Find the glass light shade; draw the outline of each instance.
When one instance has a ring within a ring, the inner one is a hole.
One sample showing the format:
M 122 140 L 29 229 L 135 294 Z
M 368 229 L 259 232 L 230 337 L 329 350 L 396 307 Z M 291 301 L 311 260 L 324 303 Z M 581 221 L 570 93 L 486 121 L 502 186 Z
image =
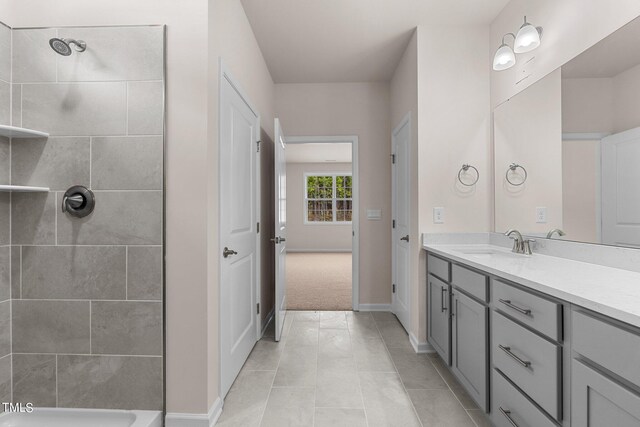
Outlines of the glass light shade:
M 540 34 L 537 28 L 530 24 L 525 21 L 525 22 L 517 33 L 516 38 L 514 44 L 514 49 L 515 53 L 525 53 L 533 50 L 537 48 L 540 44 Z
M 506 44 L 502 44 L 496 52 L 494 58 L 493 65 L 493 69 L 497 71 L 501 71 L 510 68 L 516 63 L 514 51 Z

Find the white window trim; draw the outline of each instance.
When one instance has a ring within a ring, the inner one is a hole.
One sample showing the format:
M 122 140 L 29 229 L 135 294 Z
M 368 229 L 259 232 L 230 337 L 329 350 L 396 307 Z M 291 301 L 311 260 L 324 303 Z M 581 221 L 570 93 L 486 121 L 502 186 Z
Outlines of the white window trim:
M 352 219 L 353 217 L 353 177 L 352 172 L 304 172 L 303 196 L 304 206 L 303 214 L 304 216 L 303 221 L 304 225 L 347 225 L 351 225 L 353 221 L 308 221 L 308 205 L 307 178 L 311 176 L 329 176 L 333 177 L 332 184 L 333 184 L 332 195 L 336 196 L 336 176 L 352 176 L 352 197 L 348 199 L 338 199 L 334 197 L 331 199 L 313 199 L 316 200 L 329 200 L 333 201 L 332 208 L 333 213 L 332 216 L 335 220 L 336 214 L 337 200 L 351 200 L 352 204 Z

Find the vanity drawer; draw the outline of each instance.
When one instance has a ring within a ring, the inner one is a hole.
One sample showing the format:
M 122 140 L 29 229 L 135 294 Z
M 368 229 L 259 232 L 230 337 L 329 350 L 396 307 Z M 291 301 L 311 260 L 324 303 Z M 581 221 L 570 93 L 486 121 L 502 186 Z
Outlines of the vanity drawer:
M 427 260 L 427 268 L 429 273 L 447 282 L 451 281 L 449 273 L 450 269 L 450 263 L 447 261 L 432 255 L 428 253 Z
M 562 305 L 525 291 L 497 280 L 493 281 L 493 299 L 495 307 L 526 325 L 559 342 L 562 337 Z
M 494 366 L 500 370 L 507 377 L 554 418 L 561 419 L 561 348 L 514 322 L 498 312 L 494 312 L 492 326 L 492 351 Z
M 494 370 L 492 376 L 493 393 L 492 418 L 496 427 L 512 427 L 516 425 L 519 427 L 556 427 L 556 425 L 542 412 L 523 395 L 498 372 Z
M 606 322 L 581 311 L 572 311 L 572 330 L 573 350 L 614 373 L 619 375 L 634 384 L 640 387 L 640 336 L 630 331 Z
M 488 277 L 482 274 L 463 267 L 458 265 L 452 265 L 452 277 L 451 281 L 453 285 L 481 300 L 487 302 L 488 300 Z

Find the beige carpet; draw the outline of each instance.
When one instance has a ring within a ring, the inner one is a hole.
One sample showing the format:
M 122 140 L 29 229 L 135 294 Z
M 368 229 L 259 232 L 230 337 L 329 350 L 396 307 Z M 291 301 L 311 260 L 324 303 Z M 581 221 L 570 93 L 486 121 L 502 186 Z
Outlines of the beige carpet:
M 296 310 L 351 310 L 352 306 L 352 253 L 289 253 L 286 258 L 287 284 L 286 296 L 287 300 L 287 309 Z

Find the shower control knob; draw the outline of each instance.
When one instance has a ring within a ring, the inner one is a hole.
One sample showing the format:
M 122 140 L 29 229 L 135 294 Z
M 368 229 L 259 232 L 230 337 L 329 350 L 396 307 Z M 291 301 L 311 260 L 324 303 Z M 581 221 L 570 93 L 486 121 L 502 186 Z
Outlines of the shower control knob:
M 62 199 L 62 212 L 78 218 L 82 218 L 87 216 L 93 212 L 95 205 L 95 197 L 92 191 L 83 186 L 73 186 L 66 191 Z

